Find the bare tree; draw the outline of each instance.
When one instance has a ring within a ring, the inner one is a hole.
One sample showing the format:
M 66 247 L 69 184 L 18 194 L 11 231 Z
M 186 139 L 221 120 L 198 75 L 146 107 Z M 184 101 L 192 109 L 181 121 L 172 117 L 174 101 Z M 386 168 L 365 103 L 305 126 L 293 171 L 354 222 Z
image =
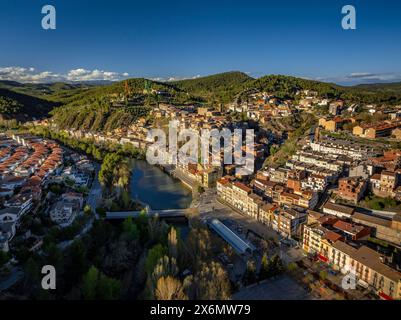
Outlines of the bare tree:
M 205 263 L 202 264 L 201 269 L 196 278 L 197 290 L 197 298 L 205 300 L 226 300 L 230 299 L 231 293 L 231 289 L 229 280 L 226 271 L 222 268 L 221 264 L 213 261 L 213 262 L 207 264 Z
M 161 276 L 157 281 L 155 292 L 155 298 L 158 300 L 186 300 L 189 298 L 185 294 L 183 290 L 183 286 L 180 280 L 176 279 L 171 276 Z
M 178 245 L 177 232 L 175 228 L 173 227 L 172 227 L 168 235 L 168 244 L 169 256 L 173 258 L 177 259 L 178 253 Z

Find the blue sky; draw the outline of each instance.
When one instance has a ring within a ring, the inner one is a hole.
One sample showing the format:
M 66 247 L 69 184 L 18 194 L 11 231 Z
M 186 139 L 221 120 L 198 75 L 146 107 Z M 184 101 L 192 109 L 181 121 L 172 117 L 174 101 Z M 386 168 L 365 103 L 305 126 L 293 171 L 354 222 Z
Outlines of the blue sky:
M 341 83 L 392 81 L 401 80 L 401 2 L 397 0 L 291 1 L 248 0 L 182 1 L 142 1 L 48 0 L 44 1 L 9 0 L 0 2 L 0 79 L 11 79 L 23 81 L 118 79 L 126 77 L 173 78 L 193 77 L 233 70 L 240 70 L 256 77 L 267 74 L 285 74 Z M 57 12 L 57 30 L 43 30 L 41 26 L 41 7 L 46 4 L 55 5 Z M 341 26 L 341 7 L 347 4 L 353 4 L 357 12 L 357 30 L 343 30 Z

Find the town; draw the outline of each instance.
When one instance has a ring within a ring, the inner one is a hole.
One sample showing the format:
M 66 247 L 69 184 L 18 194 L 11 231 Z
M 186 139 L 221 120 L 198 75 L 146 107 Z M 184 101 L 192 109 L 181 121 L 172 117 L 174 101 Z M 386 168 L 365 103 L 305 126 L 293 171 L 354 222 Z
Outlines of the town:
M 148 137 L 148 132 L 155 128 L 168 131 L 168 121 L 177 120 L 180 129 L 190 129 L 199 132 L 203 129 L 255 129 L 255 141 L 253 149 L 255 160 L 255 173 L 246 175 L 236 173 L 237 164 L 224 164 L 224 150 L 221 151 L 221 163 L 169 164 L 159 166 L 164 172 L 183 183 L 192 193 L 191 213 L 186 213 L 187 218 L 198 220 L 230 246 L 235 253 L 233 259 L 228 259 L 226 254 L 219 255 L 230 280 L 240 288 L 234 297 L 242 298 L 249 294 L 247 287 L 251 273 L 262 273 L 266 244 L 272 260 L 276 254 L 296 285 L 305 287 L 312 297 L 326 299 L 340 298 L 359 299 L 381 298 L 390 300 L 401 298 L 401 153 L 400 145 L 401 119 L 401 106 L 395 106 L 348 103 L 340 99 L 329 99 L 312 90 L 297 90 L 294 99 L 282 99 L 273 93 L 252 91 L 224 106 L 212 107 L 159 103 L 145 116 L 141 116 L 128 127 L 119 127 L 106 132 L 85 130 L 78 128 L 61 128 L 51 117 L 26 123 L 29 133 L 2 135 L 0 166 L 2 176 L 1 193 L 4 208 L 0 212 L 1 241 L 0 247 L 5 253 L 12 247 L 30 243 L 29 251 L 40 250 L 46 232 L 43 221 L 25 222 L 32 212 L 40 212 L 40 219 L 49 220 L 61 230 L 78 224 L 79 233 L 86 233 L 95 219 L 115 219 L 120 214 L 106 205 L 104 192 L 91 192 L 99 187 L 97 164 L 87 156 L 57 142 L 60 137 L 92 144 L 106 149 L 116 145 L 126 149 L 145 150 L 153 143 Z M 110 100 L 114 106 L 130 104 L 134 107 L 138 103 L 131 95 L 129 84 L 125 81 L 123 93 L 111 95 Z M 356 281 L 350 290 L 343 288 L 342 279 L 351 274 Z M 298 119 L 301 130 L 290 130 L 289 119 Z M 143 92 L 166 96 L 167 92 L 151 90 L 147 84 Z M 62 248 L 72 241 L 64 241 L 58 244 Z M 247 152 L 244 144 L 242 152 Z M 153 210 L 148 206 L 144 210 Z

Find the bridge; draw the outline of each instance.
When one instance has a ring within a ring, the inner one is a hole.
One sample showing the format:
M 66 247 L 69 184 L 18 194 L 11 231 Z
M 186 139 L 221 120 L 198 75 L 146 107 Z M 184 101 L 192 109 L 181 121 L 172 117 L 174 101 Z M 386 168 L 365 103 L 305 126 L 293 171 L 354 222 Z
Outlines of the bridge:
M 190 215 L 196 213 L 197 209 L 195 208 L 188 208 L 184 209 L 176 209 L 154 210 L 147 210 L 146 215 L 150 217 L 157 216 L 161 218 L 172 218 L 185 217 L 189 214 Z M 106 212 L 106 220 L 112 220 L 125 219 L 129 217 L 136 218 L 141 214 L 141 211 L 125 211 L 121 212 Z

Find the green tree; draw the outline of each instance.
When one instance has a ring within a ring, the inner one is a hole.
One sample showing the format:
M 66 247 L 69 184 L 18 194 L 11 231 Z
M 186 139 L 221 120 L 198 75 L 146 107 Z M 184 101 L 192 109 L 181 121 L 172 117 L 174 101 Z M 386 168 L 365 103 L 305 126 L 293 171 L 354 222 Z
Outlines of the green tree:
M 148 275 L 152 274 L 154 270 L 154 269 L 159 261 L 167 252 L 166 248 L 161 245 L 161 244 L 157 244 L 151 248 L 148 252 L 145 264 L 145 268 Z
M 262 257 L 260 270 L 259 275 L 259 279 L 263 280 L 264 279 L 268 278 L 270 272 L 269 269 L 269 261 L 266 253 L 264 253 Z
M 81 288 L 83 297 L 86 300 L 92 300 L 96 298 L 96 294 L 99 276 L 99 272 L 98 269 L 93 266 L 92 266 L 84 276 L 83 279 Z
M 121 284 L 118 280 L 108 277 L 99 271 L 96 267 L 92 266 L 84 276 L 82 282 L 81 287 L 81 291 L 84 299 L 87 300 L 99 299 L 104 300 L 111 300 L 119 298 L 121 290 Z
M 101 273 L 100 276 L 98 283 L 97 290 L 97 299 L 106 300 L 115 300 L 119 298 L 120 297 L 121 289 L 121 282 L 115 279 L 108 277 Z
M 132 217 L 129 217 L 125 219 L 123 223 L 123 230 L 124 234 L 126 234 L 130 240 L 137 240 L 139 237 L 139 231 L 136 224 L 133 222 Z

